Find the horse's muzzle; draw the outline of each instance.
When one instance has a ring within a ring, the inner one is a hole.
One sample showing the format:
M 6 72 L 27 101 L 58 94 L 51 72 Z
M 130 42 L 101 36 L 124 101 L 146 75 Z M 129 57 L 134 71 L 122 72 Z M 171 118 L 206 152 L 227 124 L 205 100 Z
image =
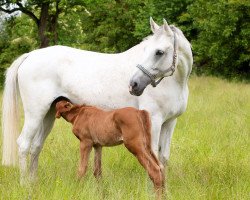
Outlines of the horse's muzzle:
M 131 89 L 131 87 L 129 87 L 129 91 L 131 95 L 138 96 L 139 96 L 144 92 L 142 91 L 143 92 L 135 90 Z
M 143 92 L 144 90 L 150 82 L 150 81 L 151 80 L 146 77 L 140 78 L 135 77 L 137 76 L 133 76 L 130 81 L 129 88 L 130 95 L 131 94 L 136 96 L 140 96 Z
M 131 95 L 140 96 L 142 94 L 144 89 L 142 90 L 140 89 L 139 84 L 135 81 L 134 81 L 131 79 L 129 87 L 129 91 Z

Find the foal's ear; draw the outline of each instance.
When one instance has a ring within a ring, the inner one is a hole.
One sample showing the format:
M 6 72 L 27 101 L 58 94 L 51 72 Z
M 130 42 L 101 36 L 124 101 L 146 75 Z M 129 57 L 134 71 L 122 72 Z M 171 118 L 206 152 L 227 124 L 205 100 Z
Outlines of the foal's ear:
M 159 25 L 157 25 L 154 21 L 152 17 L 150 17 L 150 20 L 151 30 L 153 33 L 157 32 L 155 31 L 159 29 Z
M 68 111 L 71 110 L 71 109 L 73 106 L 74 105 L 69 102 L 67 102 L 64 106 Z
M 55 116 L 56 118 L 60 118 L 61 117 L 61 113 L 58 111 L 57 111 Z

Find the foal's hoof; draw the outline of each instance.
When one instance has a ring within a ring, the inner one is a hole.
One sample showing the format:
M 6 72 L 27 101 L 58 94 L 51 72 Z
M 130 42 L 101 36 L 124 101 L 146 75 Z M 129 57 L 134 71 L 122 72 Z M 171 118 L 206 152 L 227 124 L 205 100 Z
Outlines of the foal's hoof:
M 83 178 L 85 173 L 81 171 L 79 171 L 78 170 L 77 177 L 79 181 Z
M 94 175 L 98 183 L 99 182 L 100 182 L 102 178 L 102 176 L 100 175 Z
M 161 200 L 163 195 L 163 189 L 161 188 L 159 188 L 155 190 L 156 194 L 156 200 Z
M 77 177 L 77 178 L 79 181 L 83 179 L 82 178 L 83 176 L 78 174 Z
M 102 172 L 98 170 L 95 170 L 94 173 L 95 178 L 98 180 L 102 178 Z

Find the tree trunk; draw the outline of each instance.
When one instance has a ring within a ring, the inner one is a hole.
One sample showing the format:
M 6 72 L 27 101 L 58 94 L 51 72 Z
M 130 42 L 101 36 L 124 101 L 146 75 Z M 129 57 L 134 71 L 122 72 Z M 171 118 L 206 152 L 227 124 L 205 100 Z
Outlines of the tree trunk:
M 49 26 L 49 31 L 51 34 L 51 39 L 53 43 L 53 45 L 56 45 L 58 42 L 58 37 L 57 26 L 58 18 L 60 13 L 59 4 L 60 0 L 57 0 L 56 3 L 55 9 L 56 8 L 55 14 L 53 14 L 50 16 L 49 23 L 50 23 Z
M 59 15 L 61 11 L 59 7 L 59 4 L 61 0 L 56 0 L 55 8 L 55 12 L 54 13 L 52 12 L 53 8 L 50 13 L 50 8 L 51 4 L 53 7 L 53 2 L 46 0 L 41 1 L 41 3 L 39 3 L 35 4 L 37 5 L 36 7 L 41 9 L 39 18 L 37 17 L 33 11 L 28 9 L 23 5 L 22 1 L 19 0 L 15 3 L 17 7 L 12 8 L 8 9 L 4 8 L 4 6 L 9 7 L 10 3 L 11 2 L 0 3 L 0 11 L 10 14 L 17 11 L 21 11 L 23 13 L 27 15 L 36 23 L 38 30 L 38 37 L 40 41 L 40 48 L 49 47 L 50 43 L 55 44 L 57 44 L 58 40 L 57 25 Z
M 46 28 L 48 24 L 49 10 L 49 3 L 43 3 L 41 7 L 40 20 L 39 18 L 38 29 L 38 34 L 40 41 L 40 48 L 48 47 L 49 45 L 50 40 L 49 39 L 48 35 L 46 33 Z

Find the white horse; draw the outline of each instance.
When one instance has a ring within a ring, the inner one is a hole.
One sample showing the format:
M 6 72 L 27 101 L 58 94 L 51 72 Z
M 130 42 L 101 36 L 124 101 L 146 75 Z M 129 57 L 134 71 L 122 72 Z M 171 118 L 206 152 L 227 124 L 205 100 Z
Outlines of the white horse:
M 122 53 L 116 54 L 106 54 L 80 50 L 63 46 L 56 46 L 35 50 L 16 59 L 7 71 L 3 99 L 3 153 L 2 164 L 7 165 L 14 165 L 17 159 L 16 152 L 18 147 L 21 182 L 26 177 L 27 169 L 27 156 L 30 151 L 30 177 L 32 181 L 36 176 L 39 156 L 46 138 L 51 130 L 55 119 L 55 112 L 52 105 L 53 101 L 59 97 L 65 97 L 78 104 L 87 104 L 109 109 L 131 106 L 146 110 L 150 113 L 152 122 L 152 149 L 164 164 L 169 159 L 170 151 L 170 142 L 178 116 L 185 111 L 188 99 L 188 88 L 187 83 L 191 70 L 193 61 L 190 43 L 179 29 L 173 26 L 169 26 L 165 20 L 163 26 L 159 26 L 150 18 L 151 27 L 153 34 L 141 43 Z M 18 90 L 23 104 L 25 120 L 20 136 L 18 130 Z M 145 87 L 151 83 L 155 87 Z

